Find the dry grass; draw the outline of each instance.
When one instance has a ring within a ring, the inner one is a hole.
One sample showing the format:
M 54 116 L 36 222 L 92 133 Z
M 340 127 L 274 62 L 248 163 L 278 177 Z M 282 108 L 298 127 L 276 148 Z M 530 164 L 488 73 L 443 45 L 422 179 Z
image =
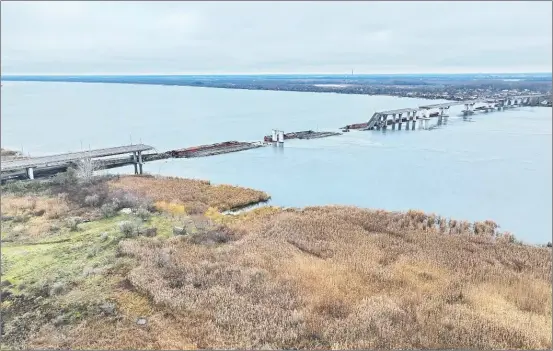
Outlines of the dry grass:
M 174 238 L 167 241 L 143 239 L 121 242 L 121 251 L 138 259 L 141 264 L 130 272 L 129 278 L 133 286 L 150 297 L 155 305 L 176 320 L 182 329 L 177 335 L 196 342 L 196 347 L 231 348 L 485 348 L 551 348 L 551 249 L 507 243 L 489 232 L 487 236 L 470 234 L 466 224 L 453 221 L 453 232 L 467 233 L 456 235 L 442 234 L 439 225 L 431 226 L 427 215 L 414 211 L 403 214 L 343 207 L 321 207 L 295 211 L 282 211 L 243 216 L 241 221 L 229 225 L 231 230 L 241 232 L 226 244 L 211 246 L 194 244 L 193 240 Z
M 22 196 L 22 197 L 10 195 L 3 195 L 0 200 L 1 207 L 3 215 L 13 216 L 38 213 L 44 211 L 43 215 L 49 218 L 58 218 L 63 214 L 67 212 L 69 208 L 67 203 L 63 197 L 57 197 L 57 198 L 42 196 Z
M 162 177 L 128 176 L 110 182 L 110 187 L 122 189 L 133 192 L 157 202 L 162 208 L 180 205 L 184 205 L 184 211 L 191 214 L 198 213 L 203 213 L 210 207 L 214 207 L 221 211 L 249 205 L 268 200 L 269 196 L 263 192 L 250 189 L 226 185 L 211 185 L 208 181 L 178 178 Z
M 21 236 L 39 237 L 50 233 L 52 225 L 69 212 L 69 206 L 67 202 L 63 197 L 29 196 L 23 196 L 3 195 L 0 200 L 1 207 L 3 216 L 15 217 L 13 221 L 17 223 L 12 228 L 8 228 L 10 232 L 24 234 Z
M 269 198 L 265 193 L 229 186 L 213 186 L 204 181 L 146 177 L 123 177 L 109 183 L 111 191 L 151 199 L 160 210 L 177 215 L 178 219 L 157 213 L 151 219 L 165 235 L 103 241 L 100 234 L 107 231 L 109 237 L 118 237 L 117 218 L 88 224 L 83 231 L 67 234 L 71 240 L 63 243 L 67 255 L 80 249 L 78 256 L 39 255 L 37 250 L 32 257 L 57 277 L 66 278 L 68 266 L 80 274 L 86 267 L 71 267 L 77 261 L 87 266 L 95 259 L 98 273 L 84 277 L 66 293 L 45 298 L 55 306 L 95 306 L 105 300 L 116 306 L 114 314 L 91 313 L 67 324 L 59 325 L 43 317 L 29 315 L 21 321 L 40 323 L 39 331 L 21 342 L 28 348 L 100 349 L 182 349 L 205 348 L 277 349 L 292 348 L 358 349 L 365 348 L 436 348 L 551 349 L 552 249 L 517 244 L 511 234 L 499 233 L 493 220 L 473 223 L 448 219 L 414 210 L 402 213 L 334 206 L 284 210 L 273 207 L 260 208 L 234 216 L 223 216 L 219 211 L 242 206 Z M 3 216 L 20 216 L 21 220 L 9 221 L 12 230 L 41 232 L 41 222 L 63 220 L 76 204 L 63 198 L 2 196 Z M 27 271 L 28 258 L 21 259 L 16 242 L 12 248 L 11 272 Z M 187 228 L 188 235 L 171 237 L 172 227 L 177 223 Z M 61 312 L 41 304 L 34 312 L 55 314 Z M 41 250 L 55 250 L 55 246 L 34 246 Z M 147 325 L 137 325 L 136 318 L 146 318 Z M 98 251 L 88 251 L 91 242 Z M 67 307 L 62 313 L 77 313 Z

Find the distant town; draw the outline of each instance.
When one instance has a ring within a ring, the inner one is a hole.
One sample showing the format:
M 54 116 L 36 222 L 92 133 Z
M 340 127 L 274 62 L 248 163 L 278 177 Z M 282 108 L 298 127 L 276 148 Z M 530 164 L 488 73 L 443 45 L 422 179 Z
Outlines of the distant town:
M 313 92 L 349 94 L 380 95 L 432 99 L 441 99 L 459 101 L 481 98 L 499 98 L 516 95 L 537 93 L 544 94 L 551 94 L 551 77 L 540 80 L 523 79 L 517 80 L 490 79 L 448 80 L 427 79 L 418 77 L 397 79 L 357 79 L 353 78 L 347 79 L 341 78 L 299 79 L 263 80 L 239 81 L 195 81 L 185 85 L 221 88 L 245 89 L 254 90 L 267 90 Z
M 41 81 L 107 83 L 148 84 L 255 90 L 288 91 L 397 96 L 430 99 L 442 99 L 454 101 L 461 101 L 480 98 L 497 98 L 525 94 L 552 94 L 552 74 L 508 74 L 486 75 L 467 74 L 461 75 L 451 74 L 429 75 L 351 75 L 100 75 L 90 76 L 83 75 L 61 76 L 3 76 L 1 81 Z

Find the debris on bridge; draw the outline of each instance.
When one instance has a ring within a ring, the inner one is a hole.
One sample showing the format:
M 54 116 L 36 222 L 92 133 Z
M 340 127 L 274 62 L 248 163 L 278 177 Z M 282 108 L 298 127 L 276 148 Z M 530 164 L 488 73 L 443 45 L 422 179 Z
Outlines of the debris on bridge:
M 275 140 L 274 135 L 268 135 L 264 137 L 264 142 L 268 143 L 275 142 L 283 142 L 283 140 L 298 139 L 312 139 L 328 137 L 332 136 L 341 135 L 341 133 L 335 132 L 316 132 L 312 130 L 307 131 L 293 132 L 281 134 L 283 139 L 282 141 L 278 139 L 278 134 L 277 136 L 277 140 Z
M 202 157 L 209 156 L 226 153 L 241 151 L 256 148 L 264 146 L 262 143 L 247 142 L 231 141 L 226 142 L 203 145 L 180 149 L 170 151 L 171 157 L 178 158 L 183 158 Z

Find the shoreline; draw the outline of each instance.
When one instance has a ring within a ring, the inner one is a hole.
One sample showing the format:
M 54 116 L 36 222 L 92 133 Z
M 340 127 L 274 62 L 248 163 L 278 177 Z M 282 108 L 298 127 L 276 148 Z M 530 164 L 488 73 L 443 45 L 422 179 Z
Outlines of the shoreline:
M 444 100 L 450 102 L 470 100 L 476 98 L 501 98 L 523 93 L 538 94 L 547 94 L 551 91 L 534 90 L 522 91 L 515 90 L 508 93 L 498 90 L 494 90 L 484 94 L 477 94 L 475 89 L 461 84 L 453 87 L 447 87 L 431 84 L 423 87 L 432 87 L 433 92 L 422 91 L 415 85 L 357 84 L 343 84 L 337 87 L 329 87 L 329 84 L 319 84 L 315 82 L 307 84 L 295 84 L 287 82 L 268 86 L 252 86 L 242 83 L 179 82 L 159 82 L 131 81 L 87 80 L 37 79 L 5 79 L 1 81 L 14 82 L 68 83 L 114 84 L 165 86 L 200 88 L 227 89 L 236 90 L 290 92 L 313 93 L 322 93 L 348 95 L 387 96 L 394 97 L 433 100 Z M 451 89 L 467 90 L 471 92 L 463 92 L 461 96 L 451 95 L 446 95 L 446 90 Z M 551 105 L 542 105 L 536 107 L 551 107 Z
M 308 205 L 300 207 L 289 207 L 272 204 L 272 196 L 264 191 L 242 186 L 223 183 L 213 183 L 209 180 L 203 179 L 172 176 L 155 175 L 146 173 L 142 175 L 130 175 L 112 174 L 96 175 L 95 178 L 100 179 L 107 179 L 107 181 L 117 181 L 121 179 L 142 179 L 146 180 L 151 179 L 158 181 L 162 184 L 169 181 L 185 181 L 203 183 L 211 187 L 227 187 L 239 189 L 243 189 L 264 194 L 263 198 L 248 201 L 225 209 L 216 209 L 219 215 L 232 217 L 246 215 L 253 213 L 261 209 L 270 208 L 280 211 L 295 211 L 300 212 L 315 208 L 328 209 L 337 208 L 350 208 L 363 211 L 370 211 L 392 215 L 403 215 L 411 213 L 419 213 L 427 216 L 444 219 L 448 218 L 455 223 L 458 223 L 466 230 L 472 231 L 478 226 L 484 223 L 496 223 L 492 220 L 487 219 L 477 220 L 458 219 L 453 216 L 443 216 L 438 213 L 415 209 L 403 210 L 394 210 L 382 208 L 365 207 L 353 204 L 344 205 L 322 204 Z M 550 247 L 551 241 L 546 242 L 536 243 L 529 242 L 518 239 L 517 235 L 508 231 L 501 231 L 497 230 L 497 235 L 503 235 L 512 236 L 512 241 L 524 246 L 535 247 Z M 53 178 L 45 178 L 28 181 L 47 185 L 53 182 Z M 9 186 L 22 181 L 18 181 L 5 184 L 1 187 Z M 434 225 L 438 226 L 440 225 L 437 221 Z M 65 176 L 65 173 L 60 173 L 61 176 Z M 167 203 L 170 208 L 172 203 Z M 132 186 L 125 189 L 132 189 Z M 501 225 L 497 225 L 498 230 Z
M 261 206 L 229 216 L 222 209 L 243 207 L 269 195 L 257 190 L 173 177 L 131 176 L 89 179 L 65 175 L 48 184 L 33 182 L 2 190 L 2 313 L 4 325 L 2 347 L 28 349 L 146 349 L 155 344 L 155 349 L 260 349 L 266 342 L 258 343 L 259 329 L 251 326 L 261 322 L 274 349 L 301 348 L 320 348 L 322 339 L 327 349 L 344 342 L 342 325 L 356 333 L 348 341 L 351 348 L 365 348 L 366 327 L 375 313 L 385 313 L 376 323 L 402 318 L 391 326 L 395 333 L 378 336 L 380 344 L 392 349 L 431 348 L 467 348 L 477 339 L 483 348 L 493 348 L 500 336 L 505 347 L 550 348 L 551 286 L 551 248 L 518 242 L 512 234 L 498 231 L 494 221 L 465 222 L 415 210 L 397 212 L 346 206 L 310 206 L 299 208 Z M 504 314 L 515 315 L 519 323 L 504 325 Z M 107 330 L 117 330 L 118 338 L 105 338 Z M 447 333 L 441 340 L 433 339 L 436 329 Z M 452 315 L 462 328 L 450 329 Z M 417 328 L 405 330 L 403 326 L 415 323 Z M 286 338 L 288 329 L 299 335 Z
M 312 207 L 331 207 L 335 205 L 323 204 L 315 204 L 302 207 L 284 207 L 271 204 L 272 199 L 271 195 L 267 194 L 267 199 L 256 200 L 218 211 L 223 215 L 235 216 L 254 211 L 259 208 L 268 207 L 274 207 L 282 210 L 287 209 L 294 209 L 301 210 Z M 176 176 L 168 176 L 149 173 L 145 173 L 140 177 L 148 178 L 163 179 L 177 179 L 202 182 L 206 182 L 214 186 L 226 186 L 242 188 L 240 185 L 224 183 L 213 183 L 209 180 L 197 178 L 191 178 Z M 391 213 L 401 213 L 409 211 L 407 210 L 397 210 L 372 207 L 365 207 L 354 204 L 342 205 L 345 206 L 350 206 L 354 208 L 365 210 L 385 211 Z M 122 174 L 116 173 L 107 173 L 102 175 L 99 174 L 95 177 L 112 177 L 117 178 L 134 177 L 131 175 Z M 50 175 L 45 177 L 39 177 L 34 180 L 24 180 L 22 181 L 49 183 L 56 175 Z M 515 236 L 516 240 L 526 245 L 539 247 L 544 246 L 549 243 L 548 241 L 540 242 L 529 242 L 520 240 Z M 3 147 L 3 153 L 13 154 L 12 153 L 18 154 L 18 151 L 14 151 Z M 7 179 L 3 186 L 10 183 L 21 182 L 22 180 L 15 180 Z M 476 219 L 470 220 L 464 219 L 459 222 L 475 223 L 480 221 Z M 97 172 L 104 172 L 108 169 L 101 169 Z M 244 188 L 257 191 L 256 189 L 245 187 Z M 57 174 L 64 175 L 65 171 Z M 454 218 L 454 216 L 447 216 Z

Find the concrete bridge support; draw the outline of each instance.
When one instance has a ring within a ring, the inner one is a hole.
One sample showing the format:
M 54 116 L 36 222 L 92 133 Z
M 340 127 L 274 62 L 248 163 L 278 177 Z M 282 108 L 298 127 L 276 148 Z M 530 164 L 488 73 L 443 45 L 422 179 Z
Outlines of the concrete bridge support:
M 402 124 L 403 114 L 401 113 L 399 113 L 398 124 L 398 130 L 401 130 L 402 128 Z
M 142 152 L 138 151 L 140 152 L 133 152 L 133 160 L 135 175 L 139 174 L 143 174 L 143 169 Z
M 421 118 L 419 120 L 419 129 L 424 129 L 425 125 L 426 122 L 425 122 L 428 115 L 427 112 L 429 112 L 425 109 L 424 109 L 422 110 L 421 111 Z
M 465 108 L 464 112 L 463 110 L 464 115 L 472 115 L 474 112 L 474 103 L 470 103 L 468 104 L 464 104 Z
M 34 171 L 33 167 L 29 167 L 28 169 L 27 167 L 27 175 L 30 180 L 33 180 L 34 178 Z
M 412 111 L 406 116 L 408 116 L 407 120 L 406 127 L 407 130 L 412 129 L 410 130 L 415 129 L 412 127 L 410 129 L 410 123 L 413 127 L 416 122 L 416 119 L 417 111 Z

